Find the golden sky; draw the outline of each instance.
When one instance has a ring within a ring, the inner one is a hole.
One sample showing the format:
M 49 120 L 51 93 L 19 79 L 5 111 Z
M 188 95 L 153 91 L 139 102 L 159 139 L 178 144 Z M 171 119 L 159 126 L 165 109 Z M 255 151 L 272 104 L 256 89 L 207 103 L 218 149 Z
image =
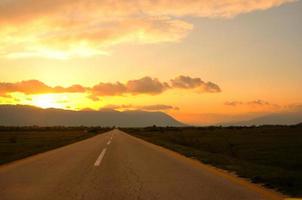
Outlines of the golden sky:
M 228 119 L 243 119 L 266 113 L 285 111 L 294 111 L 301 107 L 302 101 L 301 87 L 302 83 L 302 39 L 301 14 L 302 4 L 299 0 L 223 0 L 219 1 L 209 0 L 105 0 L 101 1 L 93 0 L 5 0 L 0 2 L 0 104 L 24 104 L 47 108 L 51 107 L 76 110 L 87 109 L 101 109 L 163 111 L 186 123 L 199 124 L 215 123 Z

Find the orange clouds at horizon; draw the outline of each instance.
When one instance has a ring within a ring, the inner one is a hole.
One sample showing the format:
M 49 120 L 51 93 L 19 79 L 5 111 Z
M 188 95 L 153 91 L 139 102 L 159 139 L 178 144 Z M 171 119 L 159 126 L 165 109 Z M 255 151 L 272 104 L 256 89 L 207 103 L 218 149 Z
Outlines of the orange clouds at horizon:
M 14 83 L 0 82 L 0 96 L 7 97 L 11 93 L 17 92 L 27 94 L 36 94 L 59 93 L 86 93 L 92 99 L 97 99 L 98 97 L 109 96 L 137 95 L 141 94 L 156 95 L 163 93 L 165 90 L 172 89 L 180 88 L 185 89 L 194 89 L 200 93 L 207 93 L 205 92 L 214 93 L 221 92 L 220 88 L 217 84 L 210 82 L 205 82 L 198 78 L 192 78 L 188 76 L 179 76 L 171 80 L 171 84 L 165 82 L 161 82 L 157 79 L 146 76 L 140 79 L 132 80 L 127 81 L 127 83 L 122 83 L 118 82 L 112 83 L 105 83 L 101 82 L 91 87 L 87 87 L 77 84 L 67 87 L 57 86 L 53 87 L 49 86 L 42 82 L 37 80 L 31 80 L 18 82 Z
M 4 82 L 0 83 L 0 104 L 27 105 L 37 106 L 43 108 L 56 108 L 72 110 L 76 110 L 91 109 L 95 110 L 102 109 L 112 109 L 121 111 L 130 110 L 161 111 L 165 112 L 187 123 L 197 124 L 202 121 L 205 124 L 212 124 L 217 122 L 225 117 L 232 119 L 246 118 L 259 115 L 262 113 L 270 113 L 287 111 L 296 111 L 300 104 L 289 104 L 281 105 L 262 100 L 240 101 L 227 101 L 223 103 L 218 101 L 205 105 L 201 102 L 197 104 L 195 99 L 202 94 L 208 94 L 205 98 L 212 94 L 221 92 L 220 86 L 211 82 L 205 82 L 200 79 L 182 75 L 174 78 L 167 82 L 162 82 L 155 78 L 145 77 L 138 79 L 130 80 L 124 83 L 116 82 L 99 83 L 89 87 L 77 84 L 65 87 L 61 86 L 50 86 L 38 80 L 32 80 L 13 83 Z M 215 114 L 209 113 L 210 109 Z
M 98 109 L 103 108 L 108 108 L 120 110 L 134 109 L 153 110 L 160 110 L 167 111 L 178 117 L 191 120 L 196 114 L 192 113 L 196 110 L 194 103 L 190 103 L 186 106 L 170 100 L 176 98 L 167 92 L 175 90 L 178 96 L 189 94 L 195 99 L 191 92 L 195 92 L 195 95 L 217 93 L 221 92 L 220 86 L 211 82 L 205 82 L 200 79 L 181 75 L 167 82 L 162 82 L 155 78 L 145 77 L 140 79 L 130 80 L 124 83 L 116 82 L 100 83 L 90 87 L 76 84 L 68 87 L 56 86 L 52 87 L 40 81 L 36 80 L 23 81 L 14 83 L 10 83 L 4 82 L 0 83 L 0 95 L 7 100 L 0 102 L 0 104 L 7 104 L 8 101 L 14 104 L 20 104 L 33 105 L 45 108 L 52 107 L 79 110 L 86 108 Z M 252 112 L 274 112 L 282 110 L 289 109 L 289 106 L 287 107 L 261 100 L 256 100 L 247 102 L 239 101 L 228 101 L 217 107 L 212 107 L 213 112 L 220 113 L 231 113 L 236 114 Z M 153 99 L 156 95 L 160 97 L 153 100 L 147 97 L 151 95 Z M 186 97 L 181 102 L 187 102 Z M 203 105 L 198 105 L 201 110 Z M 182 114 L 179 114 L 179 106 Z M 158 104 L 151 104 L 155 102 Z

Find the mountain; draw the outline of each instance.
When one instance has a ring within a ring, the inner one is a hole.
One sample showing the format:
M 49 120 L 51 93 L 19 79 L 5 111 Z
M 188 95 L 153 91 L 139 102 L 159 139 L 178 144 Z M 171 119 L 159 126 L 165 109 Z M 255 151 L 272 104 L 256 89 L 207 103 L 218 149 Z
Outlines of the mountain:
M 293 125 L 298 124 L 302 122 L 302 112 L 285 112 L 281 113 L 276 113 L 263 116 L 255 118 L 250 120 L 245 121 L 233 122 L 223 123 L 220 125 L 225 126 L 242 126 L 261 125 Z
M 5 126 L 29 126 L 33 125 L 44 126 L 60 126 L 58 125 L 67 126 L 108 126 L 131 127 L 143 127 L 156 125 L 157 126 L 183 126 L 185 125 L 170 116 L 162 112 L 131 111 L 127 111 L 121 112 L 113 110 L 108 110 L 92 111 L 88 110 L 84 111 L 76 111 L 57 109 L 43 109 L 31 106 L 19 105 L 0 105 L 0 125 Z

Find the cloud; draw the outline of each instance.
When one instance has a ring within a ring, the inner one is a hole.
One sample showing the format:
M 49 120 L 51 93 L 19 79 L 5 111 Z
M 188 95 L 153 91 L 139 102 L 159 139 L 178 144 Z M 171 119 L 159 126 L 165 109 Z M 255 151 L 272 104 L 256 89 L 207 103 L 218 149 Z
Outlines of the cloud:
M 258 100 L 249 101 L 245 102 L 239 101 L 228 101 L 224 103 L 224 105 L 229 106 L 234 106 L 232 107 L 240 106 L 244 106 L 261 107 L 272 107 L 279 108 L 280 106 L 276 104 L 268 102 L 268 101 L 258 99 Z
M 189 90 L 198 88 L 197 89 L 202 92 L 220 92 L 219 86 L 213 83 L 209 82 L 205 83 L 199 78 L 192 78 L 188 76 L 180 76 L 176 78 L 171 80 L 171 86 L 169 83 L 160 81 L 156 78 L 152 78 L 147 76 L 139 79 L 130 80 L 125 83 L 116 82 L 112 83 L 108 82 L 108 83 L 101 82 L 91 87 L 86 87 L 78 84 L 67 87 L 57 86 L 53 87 L 49 86 L 42 82 L 37 80 L 30 80 L 18 82 L 14 83 L 0 82 L 0 96 L 4 97 L 9 95 L 11 93 L 18 92 L 23 93 L 29 95 L 39 94 L 54 93 L 87 93 L 89 98 L 95 101 L 99 101 L 100 97 L 109 96 L 137 95 L 143 94 L 148 95 L 159 95 L 167 90 L 180 88 Z M 193 80 L 194 84 L 189 84 L 190 80 Z M 180 77 L 185 77 L 184 79 Z
M 15 83 L 0 83 L 0 94 L 2 95 L 6 95 L 7 93 L 14 92 L 19 92 L 27 94 L 35 94 L 47 92 L 50 92 L 52 88 L 49 87 L 43 83 L 37 80 L 31 80 L 27 81 L 23 81 Z
M 179 108 L 174 106 L 162 104 L 149 105 L 143 106 L 128 104 L 117 105 L 109 104 L 111 105 L 107 105 L 101 108 L 101 110 L 107 109 L 112 110 L 137 110 L 154 111 L 160 111 L 175 110 L 179 110 Z
M 113 104 L 109 104 L 104 106 L 99 110 L 124 110 L 133 109 L 133 105 L 131 104 L 127 104 L 117 105 Z
M 85 57 L 99 55 L 108 54 L 107 48 L 113 45 L 128 42 L 141 44 L 147 43 L 176 42 L 182 40 L 193 29 L 193 25 L 187 21 L 185 17 L 228 18 L 234 17 L 240 14 L 251 12 L 257 10 L 263 10 L 294 1 L 295 0 L 223 0 L 219 1 L 197 0 L 106 0 L 99 1 L 95 0 L 21 0 L 4 0 L 0 2 L 0 55 L 11 58 L 30 57 L 42 57 L 62 59 L 81 56 Z
M 97 96 L 112 96 L 121 95 L 127 92 L 127 89 L 125 85 L 119 82 L 113 83 L 102 83 L 102 82 L 92 87 L 93 88 L 89 91 L 94 95 Z
M 78 26 L 62 27 L 55 29 L 44 27 L 46 25 L 37 25 L 37 31 L 27 27 L 24 27 L 22 32 L 18 32 L 19 28 L 13 27 L 6 31 L 4 30 L 0 35 L 2 39 L 0 39 L 0 55 L 10 58 L 43 57 L 47 58 L 64 59 L 75 57 L 88 57 L 96 55 L 106 55 L 110 54 L 106 51 L 107 47 L 121 43 L 132 42 L 142 44 L 149 43 L 172 42 L 178 41 L 185 37 L 188 31 L 192 30 L 192 25 L 180 20 L 164 19 L 139 18 L 135 19 L 126 19 L 98 24 L 87 25 L 86 23 Z M 44 30 L 45 32 L 41 34 Z
M 57 87 L 52 88 L 52 92 L 55 93 L 82 93 L 86 91 L 87 89 L 87 88 L 83 86 L 76 84 L 78 85 L 73 85 L 69 87 L 55 86 Z
M 171 85 L 166 82 L 162 82 L 157 79 L 146 76 L 140 79 L 133 80 L 129 80 L 127 83 L 123 84 L 118 82 L 116 83 L 101 83 L 93 87 L 91 91 L 92 94 L 91 97 L 94 98 L 97 96 L 117 96 L 129 94 L 132 95 L 145 94 L 152 95 L 156 95 L 160 94 L 169 89 L 175 89 L 179 88 L 184 89 L 196 89 L 202 93 L 209 92 L 207 93 L 221 92 L 220 87 L 216 84 L 209 82 L 205 83 L 199 78 L 192 78 L 188 76 L 180 76 L 176 78 L 171 80 Z
M 205 82 L 203 81 L 199 78 L 192 78 L 188 76 L 182 76 L 183 75 L 176 77 L 177 78 L 171 80 L 171 83 L 172 87 L 176 88 L 185 89 L 198 89 L 199 92 L 208 92 L 212 93 L 221 92 L 221 91 L 220 87 L 216 84 L 211 82 Z
M 152 110 L 150 111 L 155 110 L 179 110 L 179 107 L 177 107 L 169 105 L 159 104 L 155 104 L 157 105 L 150 105 L 141 107 L 141 109 L 146 110 Z
M 224 103 L 224 105 L 229 106 L 234 106 L 243 105 L 244 103 L 240 101 L 228 101 Z
M 142 94 L 147 94 L 154 95 L 162 93 L 162 92 L 168 88 L 168 87 L 167 83 L 161 83 L 158 79 L 154 79 L 150 77 L 143 77 L 143 78 L 135 80 L 130 80 L 125 84 L 119 83 L 121 82 L 111 83 L 102 83 L 102 82 L 92 87 L 91 91 L 90 89 L 91 96 L 90 96 L 93 100 L 95 97 L 102 96 L 119 96 L 127 94 L 135 95 Z
M 290 104 L 284 107 L 289 111 L 292 112 L 302 112 L 302 103 L 293 103 L 295 104 Z
M 267 101 L 261 100 L 252 100 L 254 101 L 249 101 L 245 102 L 241 101 L 228 101 L 224 103 L 225 106 L 229 106 L 235 108 L 235 107 L 249 109 L 254 112 L 250 112 L 252 113 L 287 113 L 298 112 L 302 112 L 302 103 L 281 104 L 272 103 Z
M 271 104 L 270 102 L 262 100 L 256 100 L 252 101 L 246 103 L 249 105 L 256 106 L 267 106 L 274 105 L 276 104 Z
M 167 83 L 163 82 L 163 83 L 158 80 L 159 79 L 154 79 L 150 77 L 146 77 L 136 80 L 132 80 L 128 81 L 126 85 L 127 89 L 127 92 L 135 95 L 136 94 L 151 94 L 153 95 L 162 93 L 164 91 L 169 88 L 169 85 Z
M 222 0 L 218 1 L 210 0 L 176 0 L 172 1 L 170 0 L 160 0 L 155 2 L 151 0 L 147 0 L 149 1 L 144 1 L 145 3 L 143 8 L 145 12 L 154 15 L 184 16 L 207 17 L 216 17 L 227 18 L 236 16 L 240 14 L 245 13 L 251 12 L 257 10 L 265 10 L 275 6 L 278 6 L 290 2 L 294 2 L 291 0 L 248 0 L 250 1 L 242 0 Z
M 48 17 L 55 18 L 60 17 L 66 20 L 70 18 L 77 22 L 89 19 L 95 19 L 100 16 L 110 18 L 127 17 L 134 16 L 139 14 L 149 16 L 173 16 L 178 17 L 185 16 L 208 17 L 231 17 L 243 13 L 251 12 L 257 10 L 263 10 L 289 2 L 293 2 L 293 0 L 249 0 L 251 1 L 239 0 L 235 1 L 231 0 L 212 1 L 206 0 L 153 0 L 104 0 L 100 1 L 96 0 L 81 0 L 77 1 L 71 0 L 24 0 L 20 1 L 16 0 L 5 0 L 0 2 L 0 18 L 9 20 L 10 21 L 30 21 L 39 17 L 47 18 Z
M 14 83 L 10 83 L 4 82 L 0 83 L 0 96 L 7 96 L 9 93 L 18 92 L 26 94 L 37 94 L 56 93 L 82 93 L 86 91 L 86 88 L 80 85 L 75 85 L 68 87 L 57 86 L 55 87 L 51 87 L 40 81 L 36 80 L 26 80 L 28 81 L 23 81 Z

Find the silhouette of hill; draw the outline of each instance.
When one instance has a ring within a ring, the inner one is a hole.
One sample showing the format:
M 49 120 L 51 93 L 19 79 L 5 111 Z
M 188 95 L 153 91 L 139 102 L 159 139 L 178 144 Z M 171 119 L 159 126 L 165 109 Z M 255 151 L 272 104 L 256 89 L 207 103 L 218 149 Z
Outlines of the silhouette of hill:
M 58 125 L 67 126 L 108 126 L 131 127 L 143 127 L 156 125 L 157 126 L 184 126 L 184 124 L 176 120 L 170 116 L 165 113 L 161 112 L 149 112 L 137 110 L 135 111 L 127 111 L 121 112 L 114 110 L 107 109 L 98 111 L 92 111 L 88 110 L 84 111 L 76 111 L 57 109 L 43 109 L 31 106 L 19 105 L 0 105 L 0 125 L 5 126 L 30 126 L 34 125 L 43 126 L 60 126 Z
M 282 113 L 277 113 L 263 116 L 259 117 L 249 120 L 245 121 L 233 122 L 222 123 L 221 125 L 226 126 L 242 126 L 261 125 L 291 125 L 302 124 L 302 112 L 284 112 Z

